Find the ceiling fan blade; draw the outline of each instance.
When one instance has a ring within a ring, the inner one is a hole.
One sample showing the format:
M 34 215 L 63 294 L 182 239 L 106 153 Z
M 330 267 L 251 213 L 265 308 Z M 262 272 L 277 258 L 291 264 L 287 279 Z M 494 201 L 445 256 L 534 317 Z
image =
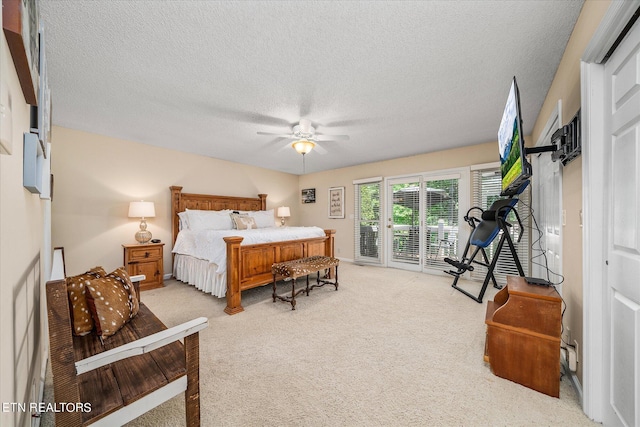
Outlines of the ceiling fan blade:
M 318 153 L 322 155 L 327 154 L 327 150 L 325 149 L 320 145 L 316 143 L 314 148 L 313 150 L 318 152 Z
M 347 135 L 327 135 L 320 133 L 316 133 L 316 139 L 322 141 L 336 141 L 341 140 L 343 141 L 350 140 L 350 137 Z
M 278 148 L 277 152 L 283 152 L 287 150 L 290 150 L 295 151 L 291 145 L 291 143 L 287 142 L 287 143 L 283 145 L 279 148 Z
M 235 121 L 274 126 L 286 126 L 290 128 L 291 124 L 288 120 L 278 117 L 271 116 L 257 112 L 231 109 L 199 101 L 194 103 L 209 115 L 214 115 L 220 118 Z
M 278 137 L 277 137 L 267 143 L 266 146 L 271 146 L 275 145 L 279 143 L 283 140 L 288 139 L 288 137 L 280 136 Z M 286 146 L 289 144 L 285 145 Z
M 326 127 L 344 127 L 358 125 L 362 125 L 374 123 L 377 120 L 369 118 L 369 119 L 362 118 L 360 119 L 352 119 L 340 120 L 324 123 L 319 125 Z
M 260 131 L 256 133 L 259 135 L 264 135 L 277 136 L 285 138 L 288 138 L 292 135 L 288 134 L 277 133 L 267 132 L 262 132 Z

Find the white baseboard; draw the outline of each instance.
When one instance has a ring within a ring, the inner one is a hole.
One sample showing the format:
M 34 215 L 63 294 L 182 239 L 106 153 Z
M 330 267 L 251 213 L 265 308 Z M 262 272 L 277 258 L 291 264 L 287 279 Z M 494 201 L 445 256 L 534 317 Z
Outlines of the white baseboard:
M 163 277 L 164 280 L 168 280 L 172 278 L 174 276 L 171 274 L 164 274 Z
M 570 381 L 577 393 L 582 407 L 583 405 L 583 393 L 581 385 L 579 380 L 575 372 L 571 372 L 569 368 L 568 362 L 566 358 L 566 352 L 561 350 L 561 356 L 560 358 L 561 364 L 565 372 L 568 373 Z

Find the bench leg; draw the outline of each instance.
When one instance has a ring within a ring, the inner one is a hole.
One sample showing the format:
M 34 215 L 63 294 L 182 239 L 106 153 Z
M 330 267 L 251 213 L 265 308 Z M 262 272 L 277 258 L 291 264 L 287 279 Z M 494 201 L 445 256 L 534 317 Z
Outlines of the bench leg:
M 292 287 L 291 300 L 292 310 L 295 310 L 296 301 L 295 298 L 296 295 L 295 290 L 295 286 L 297 279 L 298 278 L 292 278 L 291 283 L 292 281 Z
M 277 302 L 276 301 L 276 274 L 273 274 L 273 294 L 272 292 L 273 303 Z
M 187 373 L 187 388 L 185 392 L 186 424 L 189 427 L 200 427 L 200 406 L 199 383 L 199 335 L 197 332 L 184 338 L 185 358 Z

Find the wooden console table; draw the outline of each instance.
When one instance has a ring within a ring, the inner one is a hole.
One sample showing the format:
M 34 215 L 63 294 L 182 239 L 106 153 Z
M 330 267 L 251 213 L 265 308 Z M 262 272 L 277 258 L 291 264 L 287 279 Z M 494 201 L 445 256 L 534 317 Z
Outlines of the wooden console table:
M 552 287 L 528 284 L 523 277 L 507 276 L 507 285 L 495 295 L 494 301 L 488 301 L 485 322 L 487 326 L 485 349 L 485 359 L 490 365 L 492 372 L 496 375 L 554 397 L 559 397 L 560 373 L 560 345 L 561 341 L 562 301 L 556 290 Z

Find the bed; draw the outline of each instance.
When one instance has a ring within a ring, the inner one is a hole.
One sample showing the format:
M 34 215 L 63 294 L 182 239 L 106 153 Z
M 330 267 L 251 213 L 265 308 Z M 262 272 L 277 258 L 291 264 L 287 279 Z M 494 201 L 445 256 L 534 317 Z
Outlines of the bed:
M 315 255 L 334 256 L 334 242 L 335 230 L 323 230 L 316 227 L 287 227 L 277 230 L 262 229 L 266 242 L 253 235 L 257 230 L 230 230 L 220 232 L 209 230 L 197 233 L 181 233 L 181 220 L 187 210 L 208 211 L 236 211 L 251 212 L 259 215 L 259 211 L 266 211 L 267 194 L 260 194 L 255 198 L 184 193 L 181 186 L 171 186 L 171 203 L 173 274 L 176 279 L 192 285 L 201 290 L 226 299 L 225 312 L 230 315 L 238 313 L 244 310 L 241 304 L 241 291 L 271 283 L 273 279 L 271 268 L 273 263 L 287 261 Z M 202 242 L 213 242 L 221 239 L 225 243 L 219 242 L 223 247 L 223 258 L 213 257 L 220 250 L 207 248 Z M 284 232 L 284 237 L 279 237 L 276 241 L 276 232 Z

